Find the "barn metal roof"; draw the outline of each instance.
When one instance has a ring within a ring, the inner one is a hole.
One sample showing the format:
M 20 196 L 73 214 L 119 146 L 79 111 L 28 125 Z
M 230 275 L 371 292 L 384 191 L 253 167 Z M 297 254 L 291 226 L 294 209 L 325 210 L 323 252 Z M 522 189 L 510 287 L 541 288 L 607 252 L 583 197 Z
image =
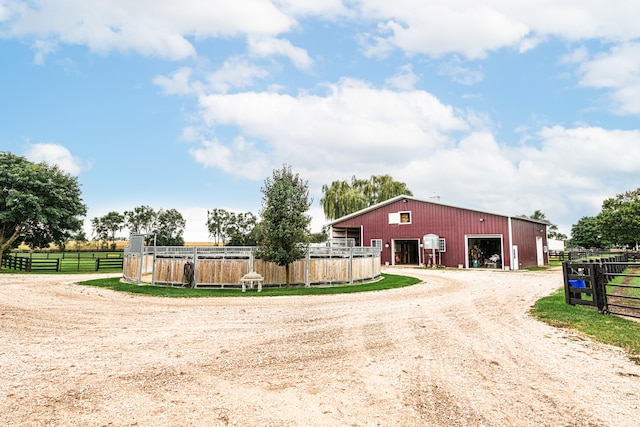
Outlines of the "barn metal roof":
M 424 203 L 433 204 L 437 204 L 443 206 L 486 214 L 518 219 L 540 224 L 547 226 L 551 224 L 549 222 L 537 220 L 525 217 L 500 214 L 462 207 L 438 203 L 406 195 L 400 195 L 387 200 L 360 210 L 331 221 L 326 224 L 328 225 L 332 225 L 352 218 L 377 209 L 404 199 L 407 200 L 411 200 Z

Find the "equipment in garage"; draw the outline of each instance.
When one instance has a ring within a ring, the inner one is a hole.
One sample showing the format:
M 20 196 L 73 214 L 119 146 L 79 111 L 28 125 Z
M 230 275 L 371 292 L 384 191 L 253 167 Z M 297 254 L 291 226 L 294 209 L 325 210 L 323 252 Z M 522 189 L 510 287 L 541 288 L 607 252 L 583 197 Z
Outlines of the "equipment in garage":
M 470 237 L 468 240 L 468 245 L 469 251 L 468 255 L 470 268 L 502 268 L 502 239 L 499 237 Z

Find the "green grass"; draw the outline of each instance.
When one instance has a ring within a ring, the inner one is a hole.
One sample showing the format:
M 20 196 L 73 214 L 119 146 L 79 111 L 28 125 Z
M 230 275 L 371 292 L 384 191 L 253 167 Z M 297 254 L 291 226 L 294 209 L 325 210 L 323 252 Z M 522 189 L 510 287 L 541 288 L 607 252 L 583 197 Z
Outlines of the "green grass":
M 303 287 L 277 288 L 264 288 L 259 294 L 255 289 L 243 293 L 240 289 L 198 289 L 174 287 L 165 287 L 121 282 L 119 278 L 98 279 L 81 282 L 82 285 L 102 287 L 117 291 L 155 296 L 179 298 L 214 297 L 265 297 L 272 296 L 305 295 L 338 294 L 358 292 L 375 291 L 404 287 L 420 283 L 420 280 L 412 277 L 384 274 L 381 280 L 375 282 L 352 285 L 307 288 Z
M 640 277 L 633 277 L 617 276 L 610 281 L 607 287 L 608 293 L 613 293 L 615 286 L 610 286 L 617 284 L 624 284 L 625 280 L 629 280 L 628 284 L 636 287 L 625 288 L 626 295 L 640 297 Z M 626 270 L 623 272 L 636 274 L 639 272 L 635 268 L 634 271 Z
M 537 301 L 530 313 L 542 321 L 556 327 L 572 329 L 580 332 L 600 342 L 620 347 L 627 351 L 631 359 L 640 365 L 640 323 L 636 322 L 614 315 L 602 315 L 593 307 L 576 305 L 572 306 L 565 303 L 564 289 L 560 289 L 553 294 Z

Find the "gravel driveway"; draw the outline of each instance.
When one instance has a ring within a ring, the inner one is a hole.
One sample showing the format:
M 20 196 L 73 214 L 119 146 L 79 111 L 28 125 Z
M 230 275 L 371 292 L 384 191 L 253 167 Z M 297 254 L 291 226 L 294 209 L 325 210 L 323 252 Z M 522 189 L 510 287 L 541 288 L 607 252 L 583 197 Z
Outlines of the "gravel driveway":
M 526 313 L 534 301 L 562 286 L 561 271 L 531 272 L 401 269 L 385 268 L 386 272 L 420 277 L 425 283 L 396 290 L 343 295 L 258 298 L 173 299 L 131 295 L 73 284 L 89 276 L 31 275 L 0 274 L 0 425 L 49 426 L 497 426 L 638 426 L 640 422 L 640 367 L 629 360 L 622 351 L 536 321 Z

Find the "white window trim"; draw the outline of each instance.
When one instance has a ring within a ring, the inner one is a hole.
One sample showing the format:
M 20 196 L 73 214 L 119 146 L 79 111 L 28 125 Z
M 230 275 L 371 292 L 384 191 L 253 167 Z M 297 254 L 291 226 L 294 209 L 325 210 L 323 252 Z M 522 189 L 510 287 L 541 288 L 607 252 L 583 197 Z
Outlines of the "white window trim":
M 399 212 L 398 213 L 399 218 L 398 220 L 400 225 L 412 224 L 412 215 L 411 211 L 401 211 Z M 402 214 L 408 214 L 409 218 L 409 221 L 407 222 L 402 222 L 401 220 Z

